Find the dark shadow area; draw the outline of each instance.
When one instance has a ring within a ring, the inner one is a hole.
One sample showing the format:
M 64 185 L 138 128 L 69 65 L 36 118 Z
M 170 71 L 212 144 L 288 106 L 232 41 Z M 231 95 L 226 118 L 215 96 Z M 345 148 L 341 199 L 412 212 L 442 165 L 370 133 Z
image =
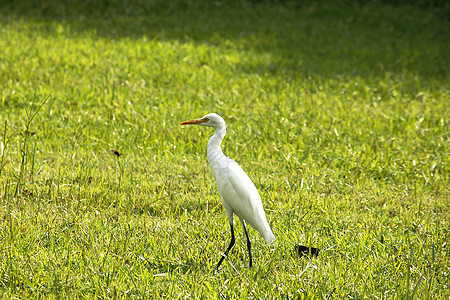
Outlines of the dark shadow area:
M 293 253 L 300 258 L 304 256 L 308 256 L 310 257 L 315 256 L 317 257 L 320 251 L 320 249 L 313 247 L 309 247 L 301 245 L 295 245 Z
M 262 62 L 237 66 L 237 71 L 285 76 L 293 79 L 298 75 L 330 78 L 352 76 L 367 78 L 408 73 L 421 78 L 424 82 L 431 80 L 443 81 L 448 79 L 449 26 L 448 5 L 445 1 L 416 0 L 411 6 L 410 1 L 396 1 L 392 4 L 386 4 L 387 1 L 345 1 L 337 3 L 330 1 L 204 1 L 184 0 L 167 1 L 157 0 L 90 0 L 80 1 L 20 0 L 7 2 L 0 7 L 0 14 L 3 24 L 19 19 L 39 24 L 46 27 L 49 35 L 56 34 L 57 24 L 70 27 L 70 32 L 75 36 L 87 34 L 109 39 L 141 39 L 198 43 L 205 43 L 212 47 L 220 47 L 226 49 L 228 40 L 250 53 L 269 55 Z

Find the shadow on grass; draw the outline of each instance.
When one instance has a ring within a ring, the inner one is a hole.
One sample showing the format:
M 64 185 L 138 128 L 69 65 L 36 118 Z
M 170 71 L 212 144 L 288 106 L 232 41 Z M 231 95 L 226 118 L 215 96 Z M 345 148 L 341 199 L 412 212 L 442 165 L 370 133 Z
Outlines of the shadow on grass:
M 20 0 L 8 2 L 0 7 L 0 14 L 6 23 L 18 18 L 43 25 L 50 34 L 57 34 L 58 23 L 70 27 L 71 34 L 78 36 L 88 33 L 96 35 L 100 38 L 115 39 L 130 38 L 200 44 L 227 49 L 230 44 L 237 45 L 241 51 L 262 55 L 263 59 L 237 66 L 237 71 L 282 76 L 291 79 L 301 76 L 332 78 L 351 76 L 367 78 L 406 74 L 419 77 L 422 81 L 433 80 L 444 82 L 448 77 L 449 64 L 447 59 L 449 28 L 446 3 L 437 2 L 438 7 L 403 5 L 401 0 L 397 6 L 388 5 L 381 2 L 345 1 L 337 4 L 332 1 L 209 1 L 112 0 L 58 1 Z M 421 5 L 428 2 L 416 1 Z

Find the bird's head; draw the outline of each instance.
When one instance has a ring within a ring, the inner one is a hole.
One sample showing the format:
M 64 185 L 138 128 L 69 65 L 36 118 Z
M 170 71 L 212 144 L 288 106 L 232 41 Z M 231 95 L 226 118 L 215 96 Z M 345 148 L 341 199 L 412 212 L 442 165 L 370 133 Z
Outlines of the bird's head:
M 198 125 L 212 127 L 216 129 L 219 128 L 225 128 L 225 122 L 223 118 L 217 114 L 215 113 L 210 113 L 201 118 L 193 120 L 187 121 L 180 123 L 180 125 Z

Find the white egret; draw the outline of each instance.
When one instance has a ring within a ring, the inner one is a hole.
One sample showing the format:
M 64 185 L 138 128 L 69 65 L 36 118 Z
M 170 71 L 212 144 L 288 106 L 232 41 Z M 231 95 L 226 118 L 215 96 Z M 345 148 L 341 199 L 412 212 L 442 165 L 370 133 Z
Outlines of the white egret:
M 222 256 L 217 266 L 218 269 L 222 262 L 235 243 L 235 239 L 233 225 L 233 213 L 238 216 L 243 227 L 247 240 L 247 244 L 249 255 L 249 264 L 252 268 L 251 244 L 245 224 L 247 222 L 260 233 L 268 244 L 272 243 L 275 238 L 269 225 L 265 215 L 260 196 L 254 184 L 250 178 L 236 162 L 224 155 L 220 146 L 226 132 L 225 122 L 222 117 L 214 113 L 210 113 L 199 119 L 183 122 L 179 125 L 186 125 L 191 124 L 212 127 L 216 130 L 214 134 L 209 140 L 207 150 L 207 159 L 215 179 L 222 202 L 227 214 L 231 229 L 231 240 L 225 252 Z

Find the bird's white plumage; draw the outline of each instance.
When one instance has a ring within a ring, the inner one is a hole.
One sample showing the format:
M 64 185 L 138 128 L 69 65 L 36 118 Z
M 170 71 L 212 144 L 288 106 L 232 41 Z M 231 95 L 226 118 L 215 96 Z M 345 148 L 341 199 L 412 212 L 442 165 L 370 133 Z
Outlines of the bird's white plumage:
M 210 164 L 216 181 L 221 198 L 228 215 L 229 220 L 231 223 L 233 218 L 232 214 L 235 213 L 240 219 L 242 223 L 242 219 L 249 224 L 259 232 L 263 236 L 267 243 L 271 243 L 274 239 L 274 236 L 267 221 L 259 193 L 250 178 L 236 162 L 224 156 L 222 161 L 227 161 L 224 168 L 218 169 L 213 168 L 216 164 Z
M 275 238 L 267 221 L 259 193 L 251 179 L 235 161 L 225 156 L 222 151 L 220 145 L 225 135 L 226 131 L 225 121 L 218 115 L 213 113 L 207 115 L 200 119 L 181 123 L 184 124 L 194 124 L 211 127 L 215 128 L 215 132 L 208 142 L 207 155 L 209 164 L 218 187 L 219 193 L 231 224 L 233 223 L 233 213 L 239 217 L 240 221 L 248 223 L 260 233 L 269 245 Z

